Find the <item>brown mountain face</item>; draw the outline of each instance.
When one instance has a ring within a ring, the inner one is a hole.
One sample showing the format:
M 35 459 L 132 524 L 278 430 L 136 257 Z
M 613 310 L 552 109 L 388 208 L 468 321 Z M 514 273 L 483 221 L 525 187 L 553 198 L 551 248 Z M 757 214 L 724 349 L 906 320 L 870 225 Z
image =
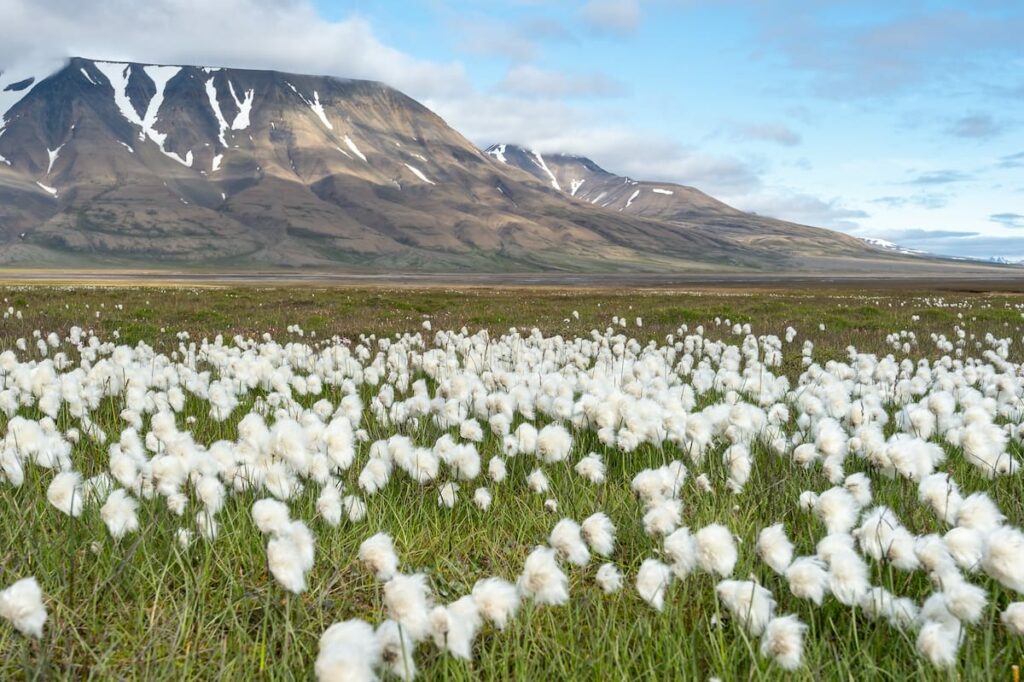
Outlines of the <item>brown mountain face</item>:
M 0 74 L 0 105 L 9 106 L 0 125 L 0 262 L 194 266 L 226 268 L 292 266 L 387 271 L 627 271 L 866 270 L 937 267 L 935 262 L 892 254 L 837 233 L 744 214 L 690 187 L 633 181 L 607 173 L 585 158 L 545 157 L 506 145 L 483 153 L 431 111 L 403 94 L 380 83 L 264 71 L 113 63 L 74 58 L 58 73 L 28 82 L 6 83 Z

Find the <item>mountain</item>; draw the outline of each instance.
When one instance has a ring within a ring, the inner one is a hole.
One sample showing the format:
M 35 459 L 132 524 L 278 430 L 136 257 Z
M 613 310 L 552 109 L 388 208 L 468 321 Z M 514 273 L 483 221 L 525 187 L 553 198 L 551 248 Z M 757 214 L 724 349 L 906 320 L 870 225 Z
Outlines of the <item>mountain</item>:
M 205 267 L 227 269 L 275 266 L 372 271 L 761 271 L 765 270 L 856 271 L 945 267 L 937 262 L 885 251 L 845 235 L 742 213 L 692 188 L 631 180 L 610 174 L 586 159 L 564 156 L 543 157 L 508 144 L 482 152 L 422 104 L 381 83 L 255 70 L 108 62 L 73 58 L 54 74 L 0 74 L 0 262 L 60 265 Z

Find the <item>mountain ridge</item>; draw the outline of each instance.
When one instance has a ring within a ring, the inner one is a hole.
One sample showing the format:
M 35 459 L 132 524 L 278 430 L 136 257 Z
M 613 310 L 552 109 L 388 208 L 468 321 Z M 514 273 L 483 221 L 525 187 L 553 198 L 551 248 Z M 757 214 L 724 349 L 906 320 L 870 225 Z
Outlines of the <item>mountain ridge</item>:
M 886 251 L 838 233 L 739 212 L 694 188 L 615 177 L 585 157 L 541 157 L 536 169 L 481 150 L 418 101 L 380 82 L 250 69 L 71 59 L 56 72 L 13 91 L 0 104 L 0 263 L 94 263 L 348 268 L 379 271 L 857 271 L 940 266 Z

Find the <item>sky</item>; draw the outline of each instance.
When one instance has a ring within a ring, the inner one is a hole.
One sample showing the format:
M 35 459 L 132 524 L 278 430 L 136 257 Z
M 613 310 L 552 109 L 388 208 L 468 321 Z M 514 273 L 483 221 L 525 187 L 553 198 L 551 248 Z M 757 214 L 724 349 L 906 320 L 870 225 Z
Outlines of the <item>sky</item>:
M 502 142 L 588 156 L 610 171 L 636 178 L 690 184 L 742 209 L 947 255 L 1024 259 L 1024 3 L 1019 0 L 935 1 L 709 0 L 163 0 L 0 0 L 0 68 L 52 63 L 73 55 L 107 59 L 262 68 L 381 80 L 423 101 L 479 146 Z

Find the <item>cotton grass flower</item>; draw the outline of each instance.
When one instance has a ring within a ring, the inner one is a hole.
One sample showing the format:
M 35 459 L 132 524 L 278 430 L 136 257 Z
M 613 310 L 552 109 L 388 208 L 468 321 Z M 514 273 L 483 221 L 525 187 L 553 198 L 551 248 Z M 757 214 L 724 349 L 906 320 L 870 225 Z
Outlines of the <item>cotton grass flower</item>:
M 783 524 L 779 523 L 763 529 L 759 534 L 756 546 L 757 555 L 776 573 L 783 575 L 793 559 L 794 547 L 786 535 Z
M 515 586 L 499 577 L 492 577 L 477 581 L 472 590 L 471 596 L 481 616 L 499 630 L 504 630 L 510 619 L 515 617 L 520 604 L 520 596 Z
M 320 637 L 318 654 L 314 668 L 317 679 L 321 682 L 370 682 L 377 680 L 376 669 L 381 661 L 381 651 L 380 644 L 373 627 L 364 621 L 357 619 L 332 624 Z
M 377 627 L 376 636 L 381 656 L 381 661 L 390 674 L 404 681 L 413 680 L 418 672 L 413 656 L 415 643 L 406 629 L 393 620 L 386 620 Z
M 803 655 L 803 642 L 807 627 L 796 615 L 789 615 L 773 618 L 767 624 L 761 639 L 760 652 L 763 657 L 769 657 L 784 670 L 793 671 L 800 667 Z
M 716 593 L 718 597 L 734 618 L 738 620 L 752 636 L 760 636 L 773 616 L 776 604 L 771 592 L 752 581 L 723 580 L 716 587 Z
M 520 591 L 524 596 L 533 599 L 537 604 L 556 605 L 561 605 L 567 602 L 569 597 L 567 576 L 563 573 L 558 564 L 555 550 L 547 547 L 538 546 L 528 555 L 517 584 Z
M 84 498 L 81 488 L 81 475 L 73 471 L 66 471 L 57 474 L 47 489 L 47 499 L 50 504 L 66 515 L 77 517 L 81 514 Z
M 610 518 L 602 512 L 596 512 L 582 522 L 581 527 L 582 537 L 596 554 L 606 557 L 610 556 L 614 550 L 616 530 Z
M 530 491 L 536 494 L 546 494 L 549 488 L 549 481 L 542 469 L 534 469 L 527 477 L 527 484 Z
M 1000 619 L 1003 624 L 1009 633 L 1018 636 L 1024 636 L 1024 602 L 1016 602 L 1008 605 L 1006 609 L 1001 613 Z
M 991 577 L 1007 588 L 1024 595 L 1024 533 L 1014 528 L 1002 527 L 990 533 L 986 539 L 985 547 L 981 562 L 982 569 Z
M 368 570 L 374 573 L 378 580 L 385 582 L 394 577 L 399 565 L 399 560 L 394 548 L 391 536 L 382 532 L 369 537 L 361 543 L 358 553 L 358 558 Z
M 482 624 L 482 616 L 471 594 L 457 600 L 446 607 L 436 606 L 431 613 L 431 633 L 435 644 L 440 650 L 447 651 L 456 658 L 467 661 L 472 659 L 472 649 L 474 641 Z
M 0 618 L 8 621 L 13 627 L 24 635 L 34 637 L 38 639 L 42 637 L 42 632 L 48 616 L 42 600 L 42 592 L 35 578 L 30 577 L 21 579 L 0 592 Z
M 636 589 L 641 598 L 657 611 L 663 610 L 665 592 L 672 580 L 672 572 L 669 566 L 655 559 L 645 559 L 641 565 L 636 578 Z
M 604 563 L 598 570 L 595 576 L 595 581 L 605 594 L 613 594 L 621 589 L 623 580 L 621 573 L 615 565 L 610 563 Z
M 683 527 L 676 530 L 664 538 L 663 546 L 665 557 L 670 560 L 671 569 L 674 575 L 681 580 L 687 578 L 697 566 L 697 545 L 688 528 Z
M 580 525 L 571 519 L 563 518 L 553 528 L 549 537 L 549 544 L 557 553 L 559 558 L 581 567 L 587 565 L 590 560 L 590 554 L 582 535 Z
M 425 574 L 406 574 L 396 573 L 384 586 L 384 605 L 390 618 L 403 626 L 414 641 L 420 641 L 430 634 L 430 613 L 432 608 L 430 592 Z
M 277 500 L 266 498 L 253 503 L 251 514 L 254 522 L 261 533 L 269 535 L 280 535 L 287 531 L 291 520 L 288 506 Z
M 117 540 L 138 530 L 139 523 L 136 511 L 138 506 L 137 502 L 121 488 L 112 492 L 107 498 L 100 510 L 100 515 L 112 537 Z
M 728 528 L 719 524 L 711 524 L 697 531 L 694 537 L 698 566 L 706 572 L 723 577 L 731 576 L 738 558 L 738 554 L 733 537 Z
M 605 466 L 600 454 L 595 453 L 591 453 L 577 461 L 574 469 L 579 475 L 591 483 L 598 485 L 605 483 Z
M 797 558 L 791 562 L 784 574 L 791 592 L 795 597 L 809 600 L 820 606 L 828 592 L 829 576 L 827 564 L 816 556 L 806 556 Z

